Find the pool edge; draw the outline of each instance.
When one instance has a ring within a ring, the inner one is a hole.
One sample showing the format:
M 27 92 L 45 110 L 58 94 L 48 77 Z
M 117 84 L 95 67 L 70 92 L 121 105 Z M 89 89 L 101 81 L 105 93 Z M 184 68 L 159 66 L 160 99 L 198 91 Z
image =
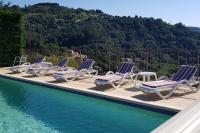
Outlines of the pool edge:
M 71 92 L 73 93 L 77 93 L 79 94 L 88 96 L 102 99 L 110 101 L 119 103 L 124 104 L 131 106 L 134 106 L 141 107 L 148 110 L 154 111 L 171 115 L 174 115 L 180 111 L 182 111 L 181 110 L 173 108 L 156 105 L 141 102 L 137 101 L 135 101 L 119 97 L 115 96 L 108 95 L 101 93 L 99 93 L 91 91 L 86 90 L 82 90 L 75 88 L 70 88 L 64 87 L 51 83 L 36 81 L 29 79 L 28 79 L 21 77 L 12 76 L 8 74 L 4 74 L 0 73 L 0 77 L 7 78 L 7 79 L 11 79 L 28 83 L 32 84 L 39 85 L 52 88 L 53 89 L 54 89 Z

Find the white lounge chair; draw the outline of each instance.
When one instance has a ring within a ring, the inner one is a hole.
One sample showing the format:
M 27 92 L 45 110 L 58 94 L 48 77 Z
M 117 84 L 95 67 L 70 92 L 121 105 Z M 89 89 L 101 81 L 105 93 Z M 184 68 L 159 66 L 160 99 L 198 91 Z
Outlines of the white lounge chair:
M 92 77 L 94 76 L 91 74 L 97 75 L 98 73 L 98 71 L 93 69 L 93 66 L 95 62 L 93 61 L 95 60 L 89 59 L 85 59 L 80 65 L 78 69 L 69 69 L 65 71 L 61 72 L 57 72 L 53 74 L 53 77 L 57 80 L 62 80 L 60 79 L 67 81 L 67 82 L 72 81 L 79 77 L 80 76 L 82 76 L 86 74 L 90 75 Z
M 99 86 L 106 85 L 110 84 L 111 85 L 116 89 L 123 83 L 124 79 L 129 77 L 133 82 L 133 78 L 132 78 L 135 74 L 134 75 L 133 70 L 134 66 L 132 62 L 123 62 L 119 67 L 116 73 L 115 73 L 111 71 L 107 72 L 106 75 L 102 76 L 97 76 L 95 82 L 96 85 Z
M 197 92 L 199 88 L 200 87 L 194 88 L 193 86 L 199 85 L 199 82 L 195 81 L 194 78 L 195 73 L 196 75 L 197 69 L 195 66 L 184 65 L 183 64 L 175 74 L 174 73 L 171 79 L 170 79 L 164 76 L 159 78 L 157 81 L 153 81 L 140 84 L 139 87 L 144 93 L 156 93 L 160 98 L 165 99 L 170 97 L 180 84 L 185 85 L 190 88 L 193 92 Z M 170 91 L 165 95 L 161 94 L 162 91 Z
M 57 65 L 53 66 L 52 63 L 43 63 L 40 65 L 38 66 L 40 67 L 34 67 L 34 66 L 29 68 L 27 72 L 27 73 L 32 74 L 38 76 L 38 77 L 48 75 L 46 74 L 51 74 L 55 73 L 59 71 L 63 71 L 67 69 L 66 66 L 67 62 L 68 64 L 68 59 L 62 59 Z
M 34 62 L 35 63 L 31 64 L 27 62 L 26 62 L 22 64 L 17 65 L 9 68 L 12 72 L 26 72 L 27 71 L 29 67 L 33 66 L 37 66 L 44 62 L 45 61 L 45 57 L 37 57 Z

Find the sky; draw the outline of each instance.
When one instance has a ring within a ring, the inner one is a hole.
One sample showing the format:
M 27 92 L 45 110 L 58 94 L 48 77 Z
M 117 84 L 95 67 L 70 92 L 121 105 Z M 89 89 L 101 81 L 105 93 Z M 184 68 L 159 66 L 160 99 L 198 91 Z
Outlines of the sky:
M 182 23 L 187 26 L 191 26 L 200 27 L 200 0 L 2 0 L 5 2 L 3 3 L 11 2 L 11 4 L 13 4 L 18 5 L 22 7 L 25 5 L 31 5 L 33 4 L 45 2 L 58 3 L 63 6 L 74 8 L 93 9 L 99 9 L 108 14 L 120 16 L 134 16 L 136 15 L 144 17 L 149 17 L 160 18 L 169 23 L 173 24 L 181 22 Z

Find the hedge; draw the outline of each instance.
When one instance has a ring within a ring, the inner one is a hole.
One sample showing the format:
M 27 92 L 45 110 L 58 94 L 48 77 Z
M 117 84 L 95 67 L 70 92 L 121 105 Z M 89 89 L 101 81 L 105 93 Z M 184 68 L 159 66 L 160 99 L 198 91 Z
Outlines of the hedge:
M 13 61 L 15 56 L 19 56 L 20 54 L 20 50 L 23 45 L 24 39 L 23 41 L 24 25 L 24 21 L 23 14 L 19 12 L 15 11 L 11 9 L 6 9 L 0 8 L 0 66 L 8 66 L 12 65 Z

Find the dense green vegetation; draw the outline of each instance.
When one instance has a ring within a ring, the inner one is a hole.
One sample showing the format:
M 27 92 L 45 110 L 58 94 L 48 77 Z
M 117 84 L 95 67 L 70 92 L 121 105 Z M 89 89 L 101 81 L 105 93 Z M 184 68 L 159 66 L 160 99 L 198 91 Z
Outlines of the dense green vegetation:
M 125 57 L 132 58 L 139 68 L 143 70 L 149 70 L 158 72 L 162 74 L 170 73 L 180 64 L 196 64 L 200 61 L 197 58 L 199 55 L 198 51 L 170 51 L 175 49 L 196 50 L 200 49 L 200 33 L 194 31 L 180 23 L 173 25 L 166 23 L 160 19 L 148 18 L 138 16 L 132 17 L 124 17 L 108 15 L 99 10 L 92 10 L 76 9 L 60 6 L 56 3 L 43 3 L 30 6 L 25 6 L 24 8 L 20 8 L 17 6 L 7 6 L 13 10 L 20 10 L 24 13 L 25 19 L 25 32 L 24 36 L 25 48 L 25 54 L 29 55 L 33 54 L 32 58 L 39 54 L 44 54 L 48 56 L 50 60 L 55 62 L 64 56 L 66 57 L 66 49 L 72 49 L 81 50 L 82 55 L 87 55 L 95 59 L 97 65 L 98 65 L 104 70 L 115 70 L 121 59 Z M 167 48 L 171 50 L 163 50 Z M 71 64 L 75 64 L 73 60 Z M 149 49 L 147 50 L 140 50 L 142 49 Z
M 12 64 L 15 56 L 20 55 L 20 48 L 23 46 L 24 42 L 24 37 L 23 33 L 24 31 L 24 27 L 23 14 L 18 11 L 14 9 L 9 9 L 5 7 L 0 4 L 0 66 L 7 66 Z
M 99 10 L 94 10 L 74 9 L 61 6 L 57 4 L 52 4 L 45 3 L 41 4 L 38 4 L 26 7 L 22 9 L 25 14 L 26 33 L 25 35 L 26 47 L 31 48 L 41 47 L 45 48 L 48 47 L 54 49 L 59 47 L 63 47 L 94 48 L 123 48 L 127 49 L 144 48 L 151 48 L 155 49 L 162 48 L 174 48 L 193 49 L 200 48 L 200 34 L 192 31 L 180 23 L 173 25 L 168 24 L 160 19 L 149 18 L 145 18 L 137 16 L 133 17 L 125 17 L 113 16 L 106 14 Z
M 132 17 L 127 17 L 113 16 L 106 14 L 99 10 L 89 10 L 68 8 L 54 4 L 44 3 L 25 7 L 21 10 L 25 13 L 25 26 L 26 32 L 25 36 L 26 48 L 37 48 L 42 53 L 51 55 L 54 53 L 63 53 L 65 48 L 71 48 L 79 50 L 82 50 L 82 54 L 90 56 L 95 59 L 97 65 L 106 71 L 109 70 L 115 70 L 120 61 L 124 57 L 132 58 L 142 70 L 151 70 L 159 72 L 161 74 L 171 73 L 179 65 L 177 64 L 197 63 L 197 54 L 191 55 L 189 54 L 195 52 L 186 52 L 183 54 L 178 55 L 177 51 L 172 52 L 168 51 L 159 51 L 158 53 L 154 50 L 154 52 L 150 50 L 145 51 L 135 50 L 137 49 L 163 49 L 168 48 L 173 49 L 180 49 L 195 50 L 200 48 L 200 33 L 192 31 L 180 23 L 172 25 L 165 22 L 160 19 L 148 18 L 138 16 Z M 184 58 L 186 54 L 188 58 Z M 194 62 L 187 62 L 191 60 Z M 63 52 L 57 52 L 61 50 Z

